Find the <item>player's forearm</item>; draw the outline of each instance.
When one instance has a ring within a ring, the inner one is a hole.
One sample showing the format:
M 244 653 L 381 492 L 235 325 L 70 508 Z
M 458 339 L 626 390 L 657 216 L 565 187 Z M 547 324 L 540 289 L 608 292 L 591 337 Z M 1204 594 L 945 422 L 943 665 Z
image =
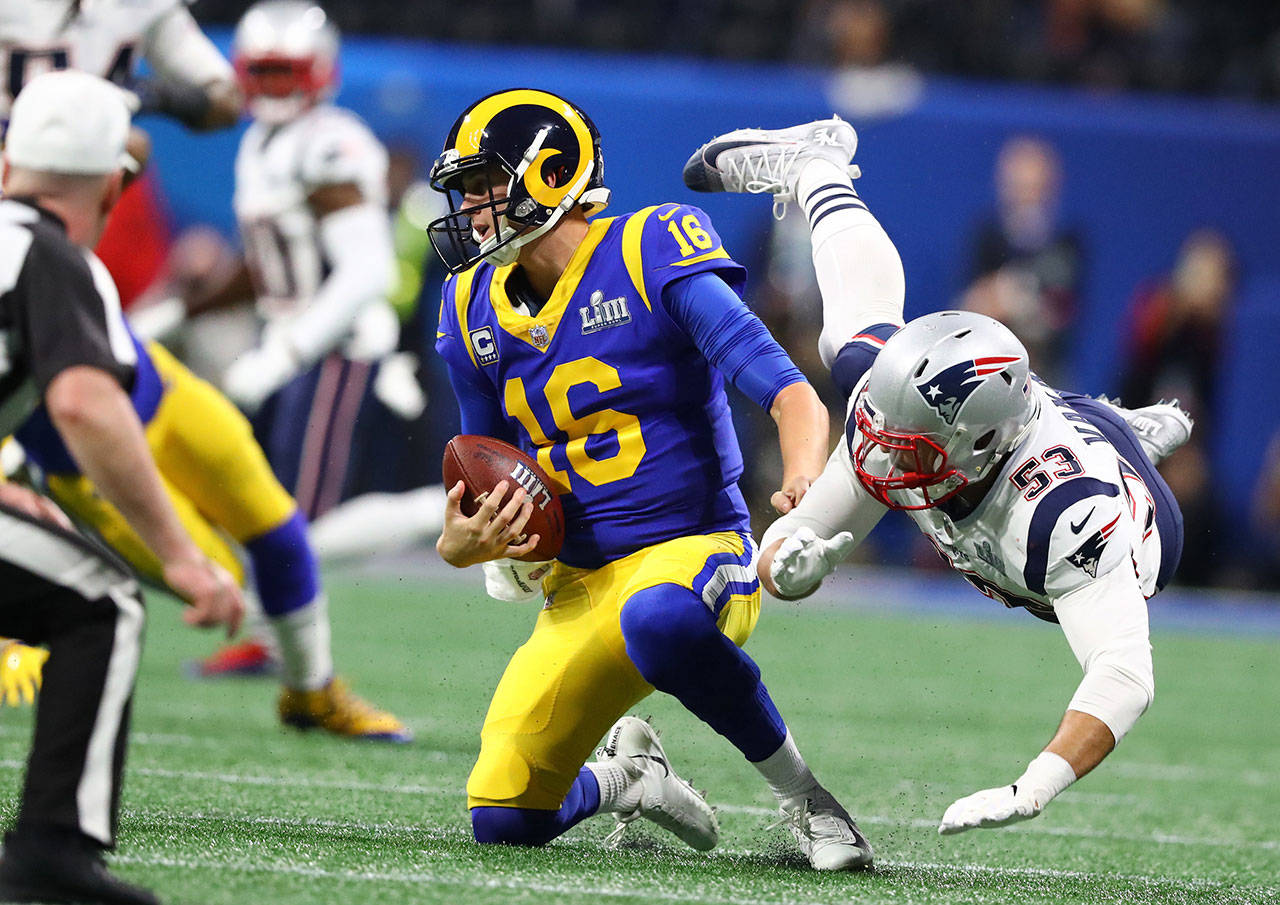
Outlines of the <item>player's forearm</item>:
M 783 388 L 775 397 L 770 412 L 777 426 L 783 467 L 783 487 L 789 486 L 795 479 L 804 478 L 809 484 L 821 474 L 828 455 L 829 419 L 827 410 L 809 383 L 801 381 Z
M 1077 713 L 1085 725 L 1101 724 L 1103 735 L 1096 748 L 1109 739 L 1108 751 L 1128 733 L 1154 700 L 1155 684 L 1146 603 L 1132 568 L 1123 564 L 1054 602 L 1055 611 L 1066 638 L 1085 673 L 1068 706 L 1068 714 Z
M 766 546 L 762 546 L 757 565 L 757 571 L 761 584 L 765 591 L 775 598 L 784 600 L 801 599 L 797 596 L 784 594 L 777 586 L 772 575 L 772 567 L 773 559 L 782 543 L 784 538 L 780 537 Z
M 169 563 L 201 558 L 200 552 L 183 527 L 167 495 L 147 445 L 143 429 L 127 395 L 109 374 L 94 368 L 77 366 L 60 373 L 50 384 L 45 400 L 51 419 L 82 472 L 93 482 L 102 496 L 114 505 L 162 562 Z
M 322 356 L 350 333 L 356 318 L 365 306 L 385 298 L 390 291 L 394 280 L 394 252 L 386 213 L 372 203 L 362 203 L 327 214 L 320 222 L 321 243 L 333 268 L 309 305 L 285 330 L 286 340 L 303 364 L 309 364 Z
M 186 300 L 187 315 L 193 316 L 230 307 L 254 298 L 254 289 L 252 279 L 247 263 L 241 258 L 227 279 L 207 290 L 194 295 Z
M 1115 748 L 1115 739 L 1106 723 L 1092 715 L 1074 710 L 1067 710 L 1059 727 L 1053 738 L 1044 750 L 1060 756 L 1071 766 L 1076 778 L 1081 778 L 1097 766 Z
M 232 127 L 239 121 L 243 108 L 243 98 L 236 83 L 230 80 L 218 80 L 205 85 L 204 88 L 209 104 L 203 121 L 198 128 L 202 130 L 213 130 Z
M 152 109 L 178 119 L 192 129 L 206 130 L 230 127 L 238 121 L 242 107 L 242 101 L 231 66 L 217 48 L 201 30 L 188 10 L 179 4 L 170 13 L 156 22 L 144 37 L 143 54 L 157 76 L 150 92 Z

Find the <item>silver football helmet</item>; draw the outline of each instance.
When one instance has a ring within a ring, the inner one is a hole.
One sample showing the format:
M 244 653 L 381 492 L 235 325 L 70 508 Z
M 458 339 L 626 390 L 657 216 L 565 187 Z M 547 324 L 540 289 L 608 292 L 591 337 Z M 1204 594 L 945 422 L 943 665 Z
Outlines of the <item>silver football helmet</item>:
M 237 25 L 233 43 L 233 60 L 238 80 L 249 110 L 255 119 L 274 124 L 290 121 L 335 92 L 338 76 L 339 33 L 322 8 L 308 0 L 262 0 L 248 9 Z
M 875 361 L 854 404 L 857 447 L 851 450 L 858 478 L 865 488 L 885 505 L 897 509 L 924 509 L 937 505 L 988 474 L 988 470 L 1025 437 L 1039 411 L 1031 386 L 1027 351 L 1009 329 L 989 317 L 969 312 L 943 311 L 915 319 L 888 339 Z

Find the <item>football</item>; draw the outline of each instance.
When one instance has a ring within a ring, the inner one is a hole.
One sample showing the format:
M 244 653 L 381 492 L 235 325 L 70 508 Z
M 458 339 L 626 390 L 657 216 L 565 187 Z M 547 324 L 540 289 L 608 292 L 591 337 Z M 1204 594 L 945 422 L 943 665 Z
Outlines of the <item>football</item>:
M 519 559 L 534 562 L 555 559 L 563 545 L 565 529 L 563 507 L 551 480 L 535 460 L 511 444 L 491 437 L 472 435 L 457 435 L 446 445 L 442 465 L 442 475 L 446 489 L 454 486 L 459 479 L 466 487 L 460 506 L 465 515 L 474 515 L 486 495 L 503 479 L 523 487 L 535 504 L 533 512 L 525 528 L 525 536 L 539 535 L 538 545 L 533 551 Z

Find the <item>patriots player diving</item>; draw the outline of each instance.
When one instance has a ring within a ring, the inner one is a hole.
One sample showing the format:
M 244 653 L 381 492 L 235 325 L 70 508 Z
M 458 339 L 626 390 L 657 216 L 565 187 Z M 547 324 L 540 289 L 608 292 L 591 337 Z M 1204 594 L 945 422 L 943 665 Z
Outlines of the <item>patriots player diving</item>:
M 485 562 L 489 587 L 498 597 L 518 597 L 508 570 L 542 573 L 546 601 L 529 639 L 513 656 L 492 698 L 467 791 L 475 837 L 479 842 L 542 845 L 594 813 L 614 814 L 621 830 L 639 816 L 655 822 L 698 850 L 716 846 L 719 826 L 709 805 L 674 773 L 651 726 L 625 713 L 656 688 L 672 695 L 741 751 L 763 774 L 815 869 L 852 869 L 870 865 L 872 850 L 838 801 L 815 780 L 760 679 L 759 667 L 740 649 L 757 622 L 760 597 L 746 507 L 737 482 L 743 468 L 723 385 L 726 378 L 770 412 L 778 425 L 784 478 L 773 504 L 783 512 L 802 499 L 826 458 L 827 416 L 814 391 L 739 296 L 745 274 L 724 249 L 705 212 L 673 202 L 589 221 L 609 200 L 598 132 L 578 106 L 543 90 L 515 89 L 481 98 L 458 118 L 432 171 L 432 183 L 450 197 L 451 212 L 430 225 L 432 240 L 452 274 L 444 289 L 436 348 L 448 364 L 466 433 L 499 436 L 535 456 L 561 492 L 568 529 L 558 561 L 535 567 L 508 559 L 530 553 L 538 538 L 520 539 L 532 505 L 521 490 L 500 483 L 470 519 L 459 511 L 464 484 L 451 488 L 438 550 L 455 567 Z M 602 735 L 607 737 L 596 762 L 583 764 Z
M 1178 504 L 1153 465 L 1190 437 L 1191 421 L 1174 402 L 1131 411 L 1103 401 L 1053 389 L 1035 378 L 1023 345 L 1000 323 L 972 312 L 942 311 L 903 324 L 904 281 L 898 252 L 849 181 L 856 136 L 849 124 L 833 119 L 776 131 L 740 130 L 718 137 L 696 151 L 685 167 L 685 183 L 696 190 L 766 193 L 782 204 L 796 200 L 806 212 L 825 313 L 820 353 L 849 399 L 845 436 L 803 502 L 772 525 L 762 539 L 758 574 L 769 592 L 786 600 L 807 597 L 890 508 L 906 511 L 950 565 L 990 598 L 1060 625 L 1085 673 L 1054 736 L 1014 782 L 962 797 L 945 811 L 938 829 L 945 835 L 1034 818 L 1057 795 L 1100 763 L 1151 705 L 1154 683 L 1146 601 L 1167 584 L 1179 560 L 1184 534 Z

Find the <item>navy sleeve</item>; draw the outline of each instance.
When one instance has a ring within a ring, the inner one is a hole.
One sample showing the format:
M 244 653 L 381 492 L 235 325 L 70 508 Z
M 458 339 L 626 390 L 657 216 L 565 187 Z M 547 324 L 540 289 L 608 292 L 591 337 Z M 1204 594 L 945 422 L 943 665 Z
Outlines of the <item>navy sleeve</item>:
M 662 302 L 668 314 L 689 336 L 708 361 L 718 369 L 741 391 L 768 411 L 777 395 L 783 388 L 806 379 L 759 319 L 721 278 L 713 273 L 702 272 L 667 284 L 663 289 Z
M 840 349 L 831 365 L 831 374 L 834 382 L 847 400 L 865 373 L 869 370 L 888 338 L 901 328 L 891 323 L 879 323 L 866 328 L 852 338 Z
M 462 433 L 492 437 L 514 444 L 519 444 L 513 427 L 504 417 L 491 385 L 479 378 L 479 372 L 457 368 L 450 366 L 448 372 L 460 412 Z

